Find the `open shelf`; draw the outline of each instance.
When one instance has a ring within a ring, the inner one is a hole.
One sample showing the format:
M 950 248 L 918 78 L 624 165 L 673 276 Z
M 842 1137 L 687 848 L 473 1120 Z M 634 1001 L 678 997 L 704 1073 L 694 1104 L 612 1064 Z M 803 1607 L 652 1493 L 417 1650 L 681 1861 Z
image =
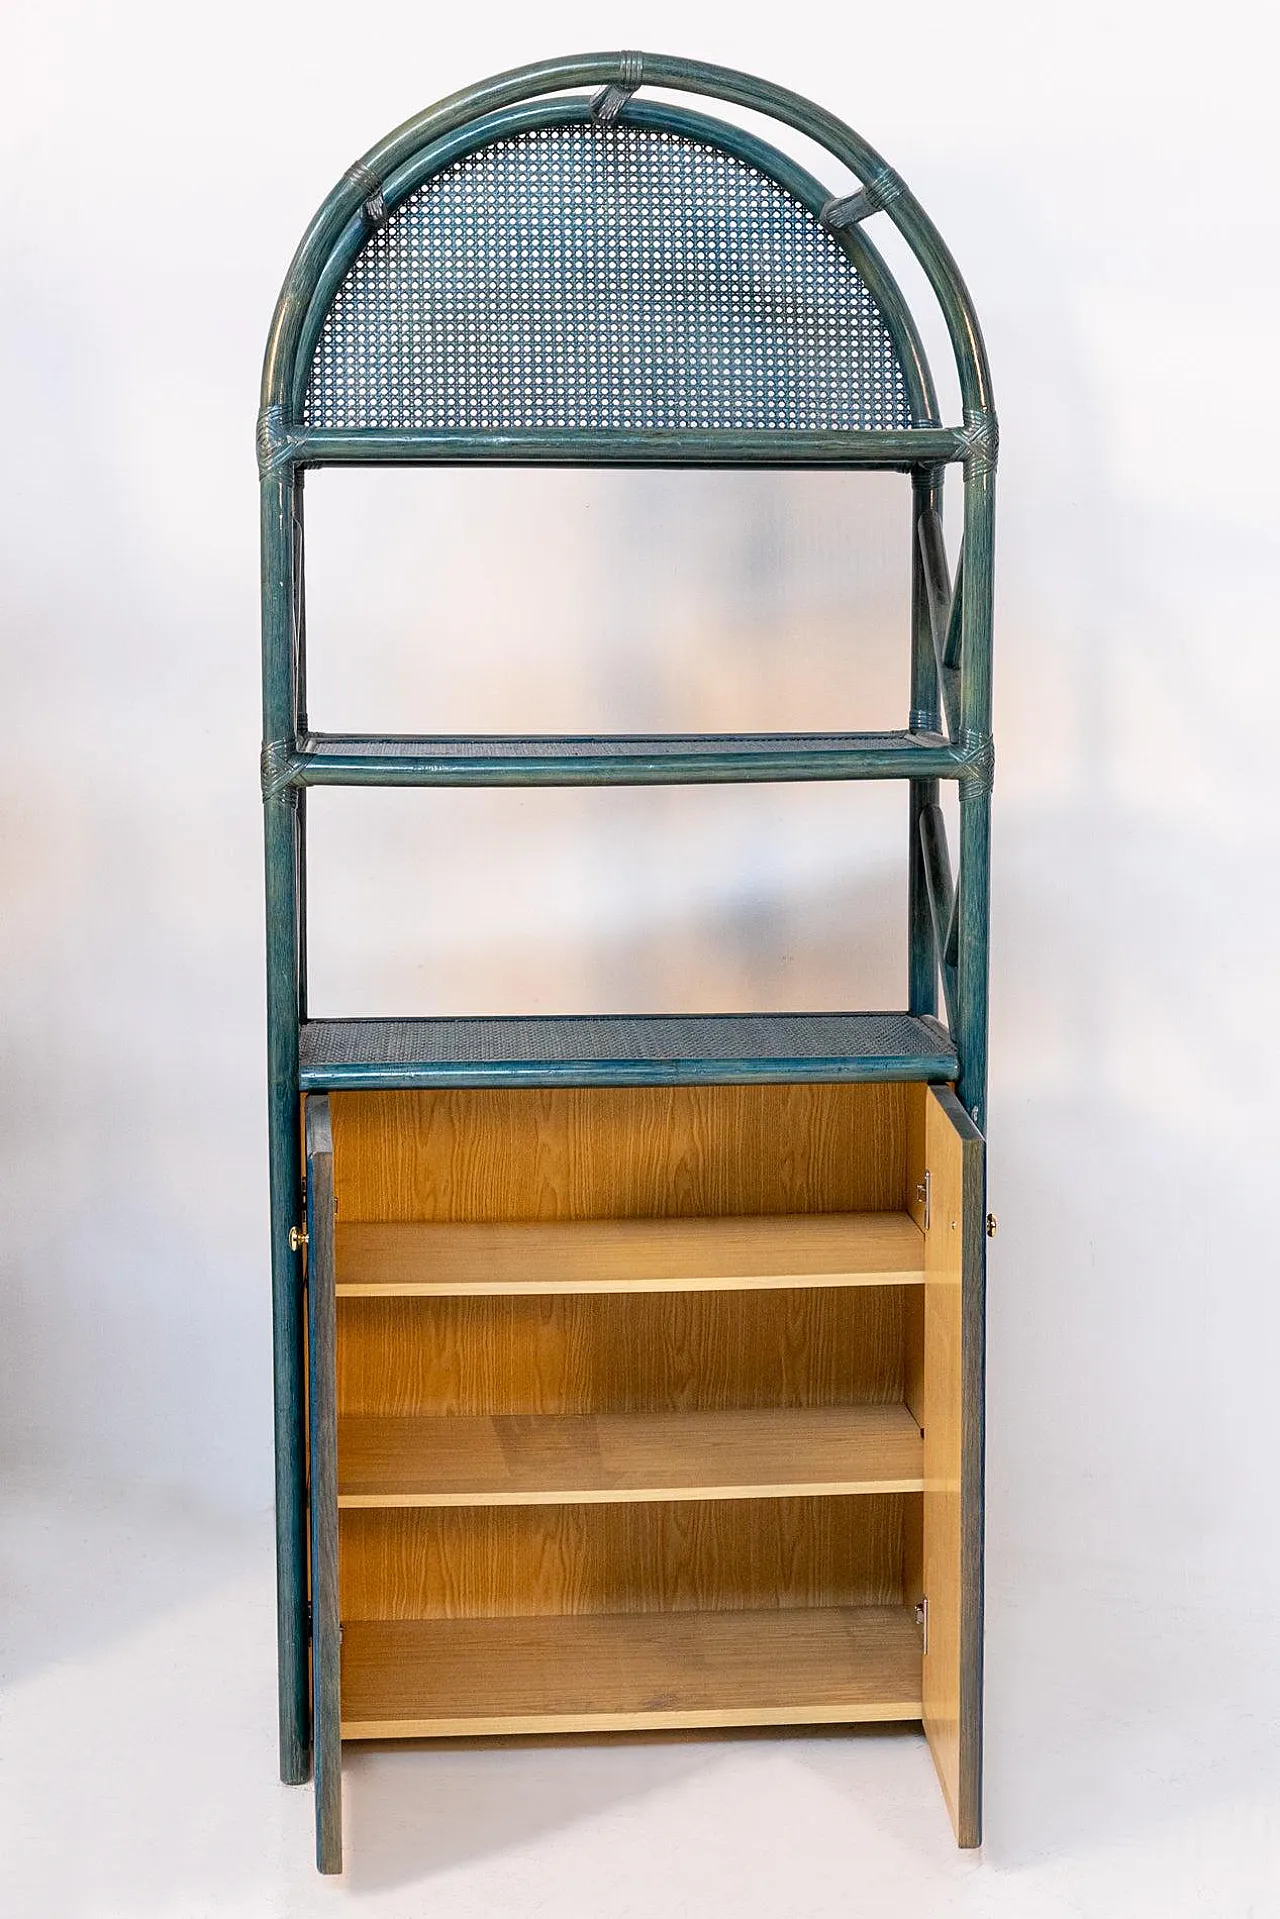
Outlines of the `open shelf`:
M 338 1504 L 343 1508 L 581 1503 L 872 1494 L 923 1490 L 923 1443 L 918 1425 L 903 1405 L 671 1413 L 463 1416 L 348 1416 L 338 1421 Z
M 676 1219 L 615 1219 L 501 1223 L 339 1223 L 337 1230 L 337 1293 L 339 1297 L 422 1297 L 779 1289 L 840 1286 L 921 1285 L 924 1279 L 923 1233 L 905 1212 Z
M 341 1732 L 346 1739 L 369 1739 L 914 1720 L 921 1717 L 922 1653 L 921 1637 L 908 1608 L 860 1607 L 346 1622 L 343 1638 Z
M 304 1090 L 449 1086 L 576 1086 L 748 1082 L 950 1081 L 958 1075 L 957 1055 L 947 1032 L 933 1017 L 884 1012 L 329 1020 L 306 1021 L 300 1036 L 300 1084 Z
M 884 733 L 809 733 L 512 737 L 508 736 L 388 736 L 312 734 L 301 736 L 291 762 L 292 779 L 301 784 L 445 785 L 610 785 L 956 777 L 964 755 L 940 734 L 897 731 Z

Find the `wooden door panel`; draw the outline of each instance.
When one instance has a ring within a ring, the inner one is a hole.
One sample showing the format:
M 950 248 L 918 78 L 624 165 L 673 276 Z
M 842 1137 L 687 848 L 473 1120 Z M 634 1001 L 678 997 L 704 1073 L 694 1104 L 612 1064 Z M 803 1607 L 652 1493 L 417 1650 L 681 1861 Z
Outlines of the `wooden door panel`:
M 928 1223 L 925 1242 L 923 1360 L 919 1415 L 924 1431 L 923 1561 L 921 1584 L 928 1604 L 923 1675 L 923 1721 L 959 1844 L 970 1848 L 981 1841 L 982 1561 L 985 1225 L 985 1146 L 981 1135 L 950 1090 L 929 1088 L 924 1094 L 924 1157 L 928 1175 Z

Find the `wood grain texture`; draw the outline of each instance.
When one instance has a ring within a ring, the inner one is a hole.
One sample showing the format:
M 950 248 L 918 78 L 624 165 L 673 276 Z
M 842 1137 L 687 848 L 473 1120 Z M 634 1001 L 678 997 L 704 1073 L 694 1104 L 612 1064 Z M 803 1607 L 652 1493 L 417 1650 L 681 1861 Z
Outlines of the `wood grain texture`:
M 921 1085 L 906 1088 L 906 1207 L 912 1226 L 923 1235 L 926 1218 L 926 1205 L 923 1197 L 927 1167 L 925 1129 L 927 1089 Z M 904 1401 L 923 1428 L 924 1352 L 925 1301 L 923 1291 L 917 1291 L 903 1300 L 904 1322 Z
M 346 1224 L 338 1228 L 338 1292 L 341 1297 L 404 1297 L 738 1289 L 879 1284 L 924 1285 L 923 1236 L 910 1217 L 902 1213 L 708 1217 L 688 1220 L 578 1220 L 563 1222 Z
M 910 1615 L 898 1606 L 795 1611 L 375 1622 L 349 1625 L 344 1642 L 342 1735 L 347 1739 L 605 1731 L 647 1728 L 809 1724 L 918 1719 L 920 1712 L 920 1640 Z
M 702 1411 L 901 1402 L 903 1393 L 903 1289 L 889 1286 L 783 1291 L 339 1301 L 338 1410 L 342 1415 L 565 1414 Z
M 598 1501 L 766 1497 L 922 1491 L 923 1467 L 920 1430 L 902 1405 L 840 1408 L 550 1417 L 347 1418 L 338 1427 L 338 1502 L 341 1508 L 569 1503 Z
M 976 1847 L 981 1837 L 982 1493 L 982 1384 L 983 1142 L 953 1093 L 929 1093 L 925 1110 L 926 1149 L 931 1179 L 931 1223 L 926 1238 L 925 1325 L 923 1399 L 925 1493 L 923 1501 L 923 1588 L 928 1600 L 928 1631 L 923 1673 L 923 1721 L 959 1845 Z
M 343 1510 L 340 1516 L 343 1620 L 483 1617 L 508 1615 L 704 1611 L 816 1606 L 902 1604 L 904 1506 L 922 1495 L 876 1494 L 857 1499 L 835 1498 Z
M 333 1093 L 332 1102 L 340 1222 L 369 1222 L 682 1218 L 717 1215 L 900 1211 L 904 1204 L 906 1089 L 902 1084 L 791 1084 Z

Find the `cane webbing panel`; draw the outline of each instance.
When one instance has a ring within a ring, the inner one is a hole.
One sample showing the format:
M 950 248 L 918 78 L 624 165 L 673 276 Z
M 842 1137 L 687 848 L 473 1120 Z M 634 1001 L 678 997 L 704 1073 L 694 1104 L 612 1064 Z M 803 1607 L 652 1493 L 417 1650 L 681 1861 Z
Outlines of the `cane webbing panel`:
M 567 123 L 503 138 L 454 163 L 420 187 L 372 234 L 339 288 L 318 345 L 305 403 L 305 423 L 320 430 L 894 430 L 913 426 L 902 372 L 880 312 L 842 247 L 790 193 L 749 165 L 700 140 L 641 126 Z

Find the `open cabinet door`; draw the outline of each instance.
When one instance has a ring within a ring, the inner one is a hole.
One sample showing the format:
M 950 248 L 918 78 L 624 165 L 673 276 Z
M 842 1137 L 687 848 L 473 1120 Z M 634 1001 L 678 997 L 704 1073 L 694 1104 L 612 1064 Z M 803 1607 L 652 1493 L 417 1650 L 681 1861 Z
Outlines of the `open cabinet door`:
M 312 1631 L 312 1699 L 317 1867 L 326 1874 L 342 1870 L 341 1799 L 340 1645 L 337 1493 L 335 1219 L 332 1136 L 328 1096 L 311 1094 L 306 1100 L 308 1353 L 310 1556 Z
M 985 1142 L 950 1089 L 930 1087 L 924 1096 L 923 1156 L 928 1173 L 921 1422 L 924 1429 L 923 1590 L 927 1602 L 923 1670 L 923 1721 L 959 1845 L 970 1848 L 981 1843 L 983 1427 L 985 1290 Z

